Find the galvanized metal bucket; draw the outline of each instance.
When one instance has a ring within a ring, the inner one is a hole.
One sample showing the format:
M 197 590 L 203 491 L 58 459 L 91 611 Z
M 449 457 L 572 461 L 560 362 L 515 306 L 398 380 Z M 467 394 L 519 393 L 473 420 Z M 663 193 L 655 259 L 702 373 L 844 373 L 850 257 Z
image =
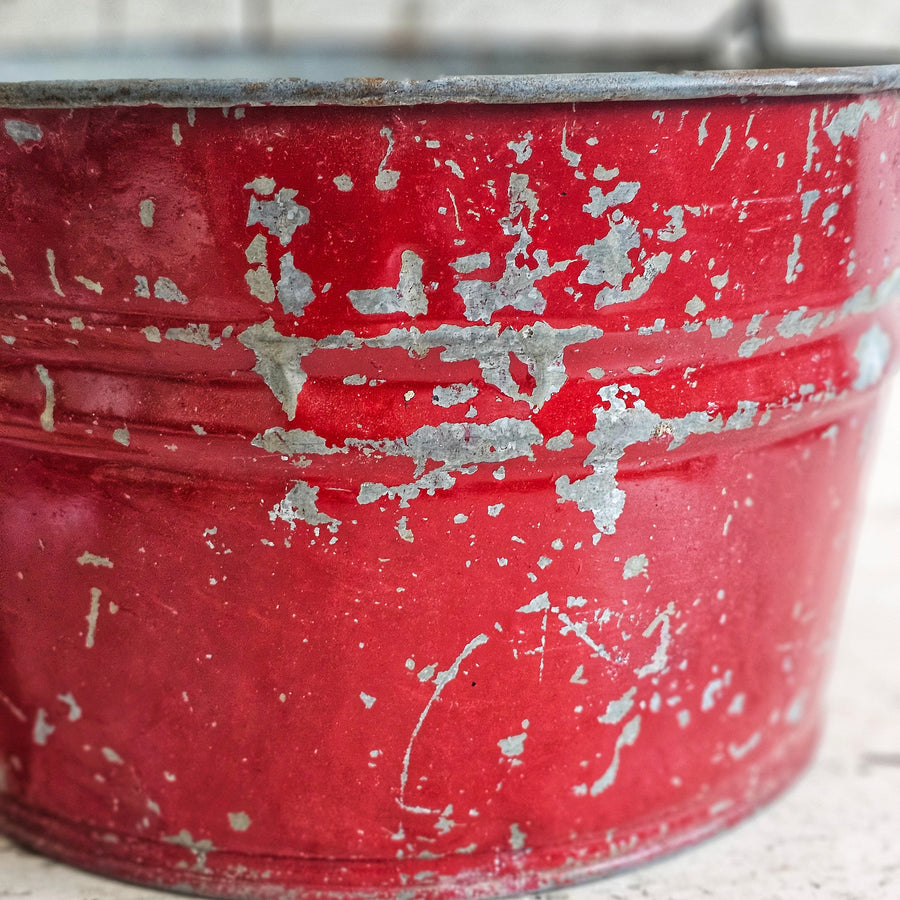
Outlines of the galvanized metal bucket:
M 434 82 L 29 84 L 0 87 L 0 480 L 0 828 L 29 845 L 73 864 L 141 883 L 222 897 L 482 897 L 575 882 L 691 843 L 747 815 L 795 779 L 813 753 L 871 422 L 883 378 L 895 366 L 900 282 L 898 67 L 826 71 L 455 79 Z

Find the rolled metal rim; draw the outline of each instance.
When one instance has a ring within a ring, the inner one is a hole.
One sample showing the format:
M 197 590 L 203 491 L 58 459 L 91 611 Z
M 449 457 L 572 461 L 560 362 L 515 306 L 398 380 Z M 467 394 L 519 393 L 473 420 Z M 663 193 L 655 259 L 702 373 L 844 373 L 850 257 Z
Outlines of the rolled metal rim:
M 616 101 L 683 100 L 722 97 L 773 97 L 847 94 L 851 95 L 900 89 L 900 64 L 807 69 L 755 69 L 681 72 L 677 73 L 642 72 L 464 76 L 451 76 L 427 80 L 396 80 L 380 78 L 352 78 L 336 81 L 319 81 L 300 78 L 251 79 L 171 79 L 27 81 L 0 83 L 0 106 L 11 108 L 61 108 L 119 106 L 206 107 L 235 106 L 385 106 L 460 103 L 493 104 L 558 103 Z

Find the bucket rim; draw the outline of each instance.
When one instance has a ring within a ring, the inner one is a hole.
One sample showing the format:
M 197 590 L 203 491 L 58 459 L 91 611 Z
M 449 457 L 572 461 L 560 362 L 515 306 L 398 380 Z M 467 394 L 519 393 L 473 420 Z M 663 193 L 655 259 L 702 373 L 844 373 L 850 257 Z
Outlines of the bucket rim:
M 855 95 L 900 90 L 900 63 L 896 64 L 836 67 L 709 70 L 666 73 L 648 71 L 556 74 L 447 76 L 428 80 L 364 78 L 322 81 L 291 77 L 262 80 L 177 78 L 167 79 L 37 80 L 0 83 L 0 108 L 15 109 L 159 106 L 177 108 L 252 106 L 300 107 L 327 105 L 368 107 L 455 104 L 493 105 L 612 102 L 619 101 L 681 101 L 722 98 L 795 97 L 826 95 Z

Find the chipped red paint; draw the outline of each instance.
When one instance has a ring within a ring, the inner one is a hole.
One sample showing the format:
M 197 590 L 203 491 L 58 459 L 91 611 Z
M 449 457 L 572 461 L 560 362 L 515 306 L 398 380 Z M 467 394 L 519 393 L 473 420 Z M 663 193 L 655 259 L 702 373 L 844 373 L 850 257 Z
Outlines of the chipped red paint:
M 228 897 L 474 897 L 548 887 L 594 876 L 697 840 L 744 816 L 782 790 L 809 761 L 821 720 L 821 694 L 857 509 L 858 483 L 878 386 L 896 360 L 898 271 L 898 99 L 884 95 L 483 107 L 10 110 L 0 115 L 0 480 L 0 826 L 27 844 L 75 864 L 138 882 Z

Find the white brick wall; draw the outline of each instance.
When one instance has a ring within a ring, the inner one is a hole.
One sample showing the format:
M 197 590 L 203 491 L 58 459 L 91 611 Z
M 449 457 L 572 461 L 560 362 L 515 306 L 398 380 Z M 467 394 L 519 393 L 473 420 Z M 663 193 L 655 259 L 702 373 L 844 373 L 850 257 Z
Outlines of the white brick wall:
M 373 38 L 395 34 L 405 22 L 415 21 L 425 37 L 443 35 L 481 41 L 560 41 L 623 40 L 697 37 L 738 4 L 738 0 L 489 0 L 243 0 L 0 0 L 0 55 L 27 48 L 85 44 L 95 40 L 116 40 L 127 44 L 151 41 L 236 41 L 253 20 L 253 10 L 268 10 L 274 36 L 283 41 L 336 37 Z M 900 3 L 896 0 L 862 0 L 858 4 L 839 0 L 771 0 L 781 23 L 781 33 L 790 45 L 833 45 L 892 48 L 900 54 Z

